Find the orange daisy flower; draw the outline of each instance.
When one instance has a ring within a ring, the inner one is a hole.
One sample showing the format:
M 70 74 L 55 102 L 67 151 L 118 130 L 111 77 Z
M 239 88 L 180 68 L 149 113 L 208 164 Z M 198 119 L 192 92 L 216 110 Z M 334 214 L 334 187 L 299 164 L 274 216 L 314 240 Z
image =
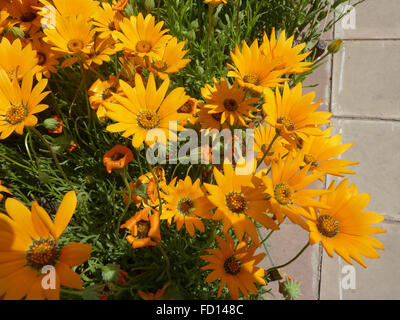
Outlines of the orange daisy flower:
M 132 151 L 128 148 L 124 146 L 120 145 L 116 145 L 103 156 L 103 162 L 106 168 L 108 173 L 110 174 L 112 170 L 117 169 L 121 169 L 125 167 L 132 161 L 133 161 L 133 155 Z
M 218 299 L 221 295 L 223 287 L 227 285 L 230 294 L 233 300 L 238 300 L 239 296 L 239 290 L 249 299 L 248 293 L 257 294 L 257 289 L 254 283 L 265 285 L 266 283 L 263 278 L 265 274 L 265 270 L 255 266 L 262 261 L 266 254 L 262 253 L 254 256 L 257 246 L 254 244 L 249 247 L 247 238 L 235 245 L 233 240 L 229 234 L 225 234 L 226 241 L 217 235 L 215 237 L 219 245 L 220 249 L 207 249 L 206 251 L 212 254 L 200 256 L 200 258 L 209 262 L 206 266 L 202 267 L 201 270 L 213 270 L 206 278 L 206 282 L 213 282 L 220 279 L 220 286 L 217 295 Z
M 334 251 L 348 263 L 352 264 L 350 257 L 364 267 L 367 267 L 361 256 L 362 255 L 368 258 L 380 258 L 376 249 L 384 250 L 384 247 L 380 241 L 370 236 L 374 234 L 387 232 L 386 230 L 372 226 L 372 224 L 378 224 L 384 220 L 383 216 L 375 212 L 363 211 L 367 206 L 370 198 L 369 194 L 365 193 L 359 194 L 357 188 L 354 184 L 349 187 L 347 178 L 335 187 L 335 181 L 333 181 L 328 189 L 331 192 L 321 196 L 320 202 L 326 205 L 329 209 L 322 208 L 318 211 L 313 208 L 310 209 L 310 217 L 306 220 L 310 231 L 310 245 L 321 242 L 328 255 L 332 257 Z
M 4 295 L 4 300 L 18 300 L 24 298 L 30 300 L 51 299 L 49 300 L 60 299 L 60 285 L 82 290 L 82 281 L 79 275 L 70 269 L 71 267 L 79 265 L 88 260 L 92 249 L 90 245 L 78 243 L 70 243 L 60 248 L 58 240 L 68 224 L 75 210 L 77 202 L 75 191 L 70 191 L 64 196 L 53 222 L 47 212 L 34 200 L 31 211 L 18 201 L 12 198 L 7 199 L 5 205 L 7 214 L 0 214 L 0 251 L 2 252 L 0 260 L 0 296 Z M 45 275 L 41 273 L 43 266 L 54 266 L 56 273 L 56 289 L 43 289 L 42 280 Z
M 133 249 L 149 246 L 156 246 L 161 240 L 159 225 L 159 214 L 156 210 L 152 215 L 151 212 L 153 211 L 149 206 L 139 211 L 131 218 L 122 225 L 121 224 L 121 228 L 125 228 L 130 231 L 130 235 L 127 236 L 126 239 L 131 245 Z

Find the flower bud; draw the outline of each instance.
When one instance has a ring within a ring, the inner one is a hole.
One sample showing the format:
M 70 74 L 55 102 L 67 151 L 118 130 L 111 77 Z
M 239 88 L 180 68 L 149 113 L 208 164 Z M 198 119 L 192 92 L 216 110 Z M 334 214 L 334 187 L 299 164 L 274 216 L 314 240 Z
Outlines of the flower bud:
M 332 54 L 333 54 L 337 53 L 340 49 L 343 41 L 340 39 L 336 39 L 331 42 L 328 47 L 328 52 Z
M 23 30 L 16 26 L 13 27 L 8 30 L 12 33 L 12 35 L 18 38 L 24 38 L 25 36 L 25 34 Z
M 151 12 L 155 7 L 155 5 L 154 0 L 145 0 L 145 1 L 144 5 L 147 12 Z
M 301 295 L 299 282 L 289 277 L 284 281 L 285 282 L 279 284 L 280 286 L 280 291 L 286 300 L 294 300 L 298 298 Z
M 119 279 L 120 275 L 120 269 L 118 265 L 110 264 L 108 264 L 102 268 L 102 277 L 105 282 L 115 282 Z
M 194 41 L 196 39 L 196 35 L 194 31 L 195 30 L 190 30 L 187 34 L 186 36 L 189 41 Z
M 49 119 L 44 120 L 43 124 L 46 129 L 51 130 L 52 130 L 56 129 L 59 123 L 58 120 L 57 120 L 53 118 L 47 118 Z

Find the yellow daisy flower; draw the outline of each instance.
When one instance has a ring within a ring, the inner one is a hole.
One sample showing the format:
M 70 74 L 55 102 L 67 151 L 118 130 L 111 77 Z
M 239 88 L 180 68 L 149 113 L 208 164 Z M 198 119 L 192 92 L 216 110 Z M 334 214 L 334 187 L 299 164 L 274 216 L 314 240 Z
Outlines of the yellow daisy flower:
M 97 39 L 93 45 L 89 54 L 84 56 L 84 64 L 83 62 L 84 67 L 88 69 L 92 64 L 102 65 L 104 61 L 105 62 L 109 62 L 111 60 L 110 56 L 114 55 L 118 51 L 115 42 L 112 38 L 108 38 L 104 39 Z
M 314 63 L 310 62 L 301 62 L 305 59 L 310 55 L 312 51 L 301 54 L 300 53 L 305 47 L 307 43 L 302 43 L 298 45 L 292 47 L 294 38 L 293 36 L 286 40 L 285 31 L 284 29 L 277 40 L 275 33 L 275 28 L 273 28 L 271 33 L 270 40 L 264 31 L 263 43 L 260 47 L 261 52 L 265 55 L 270 57 L 274 60 L 278 60 L 279 64 L 275 66 L 275 70 L 285 69 L 287 73 L 292 74 L 302 73 L 311 69 L 310 67 Z
M 155 25 L 155 17 L 149 14 L 144 18 L 140 12 L 138 16 L 131 16 L 130 19 L 125 18 L 120 24 L 121 31 L 118 35 L 119 40 L 123 43 L 120 44 L 121 49 L 126 50 L 140 57 L 146 57 L 159 58 L 159 53 L 171 37 L 168 35 L 164 35 L 168 30 L 161 30 L 164 24 L 163 20 Z
M 32 38 L 32 48 L 36 51 L 37 55 L 38 61 L 37 63 L 39 67 L 37 71 L 47 77 L 50 77 L 50 73 L 57 73 L 56 67 L 59 63 L 58 58 L 60 58 L 63 56 L 59 52 L 53 51 L 51 45 L 46 43 L 42 39 L 42 35 L 37 35 Z
M 161 130 L 165 135 L 166 139 L 176 141 L 177 138 L 176 133 L 169 130 L 169 121 L 184 121 L 189 115 L 176 112 L 189 98 L 185 93 L 184 88 L 180 87 L 173 90 L 166 96 L 167 91 L 169 87 L 169 79 L 164 80 L 159 89 L 156 86 L 154 75 L 150 73 L 146 88 L 140 75 L 135 74 L 135 82 L 136 86 L 133 88 L 127 83 L 120 79 L 120 86 L 126 97 L 116 94 L 113 96 L 120 104 L 110 103 L 106 103 L 107 117 L 117 122 L 108 126 L 107 130 L 111 132 L 119 132 L 124 131 L 123 137 L 128 137 L 133 135 L 132 144 L 136 149 L 144 142 L 149 145 L 151 145 L 156 142 L 157 137 L 153 136 L 159 134 Z M 183 128 L 178 122 L 177 129 L 179 132 Z M 168 142 L 163 139 L 158 142 L 165 145 Z
M 88 91 L 89 93 L 89 99 L 90 105 L 93 110 L 97 110 L 97 117 L 100 119 L 104 119 L 106 115 L 106 111 L 105 102 L 113 102 L 115 101 L 113 93 L 117 93 L 121 94 L 122 93 L 118 83 L 118 77 L 111 75 L 108 80 L 104 81 L 97 79 L 92 85 Z
M 275 93 L 269 88 L 265 89 L 264 94 L 265 102 L 263 106 L 263 110 L 267 116 L 265 121 L 276 128 L 279 134 L 294 146 L 298 143 L 298 137 L 305 141 L 308 136 L 318 135 L 322 135 L 322 131 L 318 126 L 329 123 L 329 119 L 332 113 L 323 111 L 315 112 L 322 100 L 313 103 L 315 95 L 314 91 L 302 96 L 302 84 L 298 83 L 291 91 L 287 84 L 284 84 L 283 95 L 277 87 Z
M 358 162 L 340 159 L 332 159 L 339 156 L 351 147 L 354 143 L 340 144 L 341 138 L 341 134 L 337 134 L 331 137 L 329 137 L 332 127 L 331 127 L 323 131 L 323 136 L 312 136 L 302 143 L 302 151 L 304 154 L 304 165 L 310 164 L 310 172 L 316 172 L 320 171 L 329 174 L 341 177 L 344 177 L 344 174 L 355 174 L 355 172 L 345 167 L 351 165 L 360 164 Z M 323 182 L 323 177 L 321 177 L 321 178 Z
M 43 40 L 53 45 L 53 50 L 61 52 L 65 54 L 74 55 L 90 54 L 95 31 L 91 30 L 91 26 L 84 17 L 80 15 L 81 16 L 74 16 L 58 17 L 55 29 L 44 29 L 45 36 Z
M 219 83 L 214 77 L 214 87 L 207 84 L 201 90 L 202 95 L 206 103 L 204 107 L 209 109 L 210 114 L 221 114 L 220 124 L 227 122 L 232 126 L 237 125 L 247 126 L 247 121 L 248 121 L 255 117 L 249 112 L 253 111 L 255 112 L 259 110 L 251 105 L 257 102 L 260 98 L 254 98 L 246 99 L 246 93 L 244 88 L 238 86 L 238 82 L 237 79 L 231 87 L 225 78 L 221 78 Z
M 239 290 L 249 299 L 248 292 L 256 295 L 258 291 L 254 283 L 265 285 L 266 283 L 263 278 L 265 274 L 265 270 L 255 266 L 263 260 L 266 254 L 262 253 L 254 255 L 257 248 L 254 244 L 248 248 L 248 244 L 247 237 L 244 241 L 240 241 L 236 247 L 230 235 L 226 234 L 226 241 L 217 235 L 215 237 L 219 245 L 220 249 L 207 249 L 206 251 L 212 254 L 200 256 L 201 259 L 205 260 L 210 263 L 200 269 L 205 270 L 213 270 L 206 278 L 206 282 L 213 282 L 220 279 L 220 285 L 217 296 L 219 298 L 225 285 L 226 285 L 233 300 L 239 300 Z
M 203 129 L 203 134 L 207 135 L 214 129 L 219 131 L 230 127 L 226 121 L 222 125 L 221 122 L 222 113 L 209 113 L 210 109 L 206 107 L 204 103 L 199 103 L 199 108 L 198 117 L 196 121 L 196 123 L 200 123 L 201 128 Z
M 158 75 L 163 80 L 167 78 L 169 73 L 175 73 L 186 66 L 191 60 L 189 59 L 182 59 L 189 50 L 183 50 L 185 43 L 184 41 L 177 43 L 178 39 L 174 37 L 168 41 L 166 45 L 159 50 L 158 57 L 152 57 L 149 65 L 148 66 L 148 70 Z
M 95 27 L 95 31 L 99 33 L 99 37 L 102 39 L 110 38 L 111 36 L 114 40 L 118 40 L 118 31 L 120 31 L 119 23 L 123 20 L 124 16 L 120 12 L 113 10 L 110 4 L 102 1 L 102 9 L 97 10 L 93 17 L 94 21 L 92 22 Z
M 19 38 L 10 43 L 10 42 L 7 38 L 3 37 L 0 43 L 0 67 L 5 70 L 11 80 L 12 80 L 16 77 L 20 81 L 28 72 L 32 70 L 36 72 L 38 68 L 37 66 L 38 62 L 38 58 L 35 51 L 32 48 L 31 44 L 27 44 L 24 48 Z
M 48 7 L 53 7 L 56 14 L 55 20 L 57 21 L 56 24 L 58 24 L 58 20 L 60 17 L 64 17 L 72 16 L 76 17 L 81 16 L 86 22 L 93 19 L 93 16 L 99 11 L 100 7 L 100 2 L 95 0 L 51 0 L 51 2 L 44 0 L 39 0 L 42 4 Z M 48 10 L 40 14 L 42 15 L 48 13 Z
M 265 88 L 274 87 L 278 86 L 280 83 L 290 80 L 288 79 L 279 78 L 286 73 L 286 69 L 278 70 L 274 70 L 278 62 L 273 60 L 269 57 L 262 54 L 258 46 L 257 40 L 255 40 L 249 48 L 245 41 L 243 41 L 242 52 L 236 44 L 234 53 L 231 51 L 231 57 L 233 61 L 234 65 L 228 64 L 226 65 L 233 70 L 228 72 L 228 77 L 236 77 L 241 87 L 245 87 L 257 92 L 262 93 Z
M 74 191 L 70 191 L 64 196 L 53 222 L 47 212 L 34 200 L 31 211 L 16 199 L 8 198 L 5 203 L 7 214 L 0 214 L 0 252 L 2 252 L 0 259 L 0 296 L 4 296 L 4 300 L 18 300 L 24 298 L 30 300 L 51 299 L 49 300 L 60 299 L 60 285 L 76 289 L 82 290 L 82 279 L 70 268 L 81 264 L 89 259 L 92 249 L 90 245 L 78 243 L 70 243 L 60 248 L 58 240 L 67 226 L 76 208 L 77 199 Z M 46 289 L 42 288 L 42 279 L 47 274 L 42 274 L 43 266 L 54 266 L 56 273 L 56 289 Z
M 190 97 L 187 102 L 180 107 L 177 111 L 179 113 L 184 113 L 190 115 L 187 119 L 182 121 L 182 126 L 184 126 L 188 124 L 188 123 L 195 124 L 197 120 L 196 116 L 198 112 L 198 108 L 199 102 L 197 99 L 193 98 Z
M 325 204 L 312 199 L 328 192 L 325 190 L 318 190 L 306 189 L 309 185 L 321 177 L 324 173 L 318 172 L 307 175 L 309 171 L 310 164 L 300 169 L 300 167 L 305 155 L 301 152 L 294 156 L 290 154 L 283 160 L 279 160 L 271 163 L 271 177 L 265 175 L 262 171 L 257 174 L 261 177 L 263 181 L 270 198 L 271 211 L 275 216 L 276 220 L 280 223 L 284 220 L 283 213 L 294 223 L 298 224 L 308 231 L 308 228 L 301 216 L 309 217 L 309 213 L 303 208 L 313 206 L 320 208 L 330 208 Z
M 263 191 L 261 180 L 257 177 L 252 175 L 239 175 L 238 168 L 234 171 L 231 164 L 224 163 L 223 168 L 223 174 L 214 167 L 214 175 L 217 185 L 203 184 L 209 193 L 208 199 L 217 208 L 213 216 L 213 220 L 222 220 L 223 226 L 223 231 L 226 235 L 228 230 L 232 227 L 238 239 L 242 240 L 246 232 L 258 246 L 259 244 L 259 239 L 256 227 L 251 219 L 261 224 L 266 228 L 271 229 L 278 230 L 279 228 L 269 216 L 263 213 L 269 208 L 269 204 L 267 200 L 267 196 Z
M 172 222 L 172 219 L 176 224 L 178 232 L 182 228 L 183 224 L 191 237 L 193 237 L 197 228 L 201 233 L 205 231 L 204 225 L 200 218 L 210 219 L 210 211 L 212 207 L 200 185 L 200 179 L 197 179 L 193 184 L 190 177 L 188 176 L 183 180 L 178 180 L 176 184 L 176 178 L 167 186 L 163 188 L 164 193 L 162 197 L 165 202 L 163 207 L 164 209 L 160 218 L 162 220 L 168 220 L 169 226 Z
M 39 103 L 50 93 L 49 91 L 43 92 L 43 91 L 47 84 L 47 79 L 41 79 L 34 88 L 32 88 L 33 80 L 33 72 L 29 73 L 23 78 L 21 87 L 16 79 L 11 82 L 4 70 L 0 69 L 0 133 L 1 131 L 0 139 L 4 139 L 14 132 L 22 135 L 25 126 L 31 127 L 36 125 L 38 119 L 33 115 L 48 108 L 48 105 Z
M 386 230 L 372 226 L 372 224 L 378 224 L 384 220 L 383 216 L 375 212 L 363 211 L 367 206 L 370 198 L 369 194 L 365 193 L 359 194 L 357 188 L 354 184 L 349 186 L 346 178 L 335 189 L 335 181 L 332 182 L 328 190 L 332 192 L 321 196 L 320 201 L 330 207 L 328 209 L 310 210 L 311 215 L 307 222 L 310 232 L 310 244 L 321 242 L 328 255 L 332 257 L 334 251 L 350 264 L 352 264 L 351 258 L 363 266 L 366 267 L 361 255 L 370 258 L 380 258 L 376 249 L 385 249 L 380 241 L 369 235 L 386 232 Z
M 34 32 L 40 29 L 41 25 L 40 20 L 42 19 L 38 13 L 42 4 L 37 0 L 15 0 L 8 3 L 6 3 L 5 7 L 11 17 L 17 19 L 19 28 L 27 34 L 32 28 Z

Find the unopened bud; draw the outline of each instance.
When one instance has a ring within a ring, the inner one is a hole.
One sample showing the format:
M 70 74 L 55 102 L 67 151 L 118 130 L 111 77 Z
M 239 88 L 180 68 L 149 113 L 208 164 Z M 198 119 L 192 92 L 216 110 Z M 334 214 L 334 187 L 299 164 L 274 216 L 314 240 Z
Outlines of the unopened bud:
M 333 54 L 337 53 L 340 49 L 343 41 L 340 39 L 336 39 L 331 42 L 328 47 L 328 52 L 332 54 Z
M 25 36 L 25 34 L 23 30 L 16 26 L 13 27 L 8 30 L 13 34 L 13 36 L 20 38 L 24 38 Z
M 120 275 L 120 269 L 118 265 L 110 264 L 108 264 L 102 268 L 102 277 L 105 282 L 115 282 L 119 279 Z
M 49 130 L 49 129 L 52 130 L 56 129 L 59 123 L 56 119 L 52 118 L 47 118 L 49 119 L 44 120 L 43 124 L 45 128 Z
M 281 292 L 283 296 L 284 296 L 286 300 L 294 300 L 298 298 L 301 294 L 300 290 L 300 286 L 298 282 L 290 278 L 287 279 L 287 280 L 280 284 L 281 288 Z
M 151 12 L 155 7 L 155 5 L 154 0 L 145 0 L 145 1 L 144 5 L 147 12 Z
M 196 39 L 196 35 L 194 31 L 195 30 L 190 30 L 187 34 L 186 36 L 189 41 L 194 41 Z

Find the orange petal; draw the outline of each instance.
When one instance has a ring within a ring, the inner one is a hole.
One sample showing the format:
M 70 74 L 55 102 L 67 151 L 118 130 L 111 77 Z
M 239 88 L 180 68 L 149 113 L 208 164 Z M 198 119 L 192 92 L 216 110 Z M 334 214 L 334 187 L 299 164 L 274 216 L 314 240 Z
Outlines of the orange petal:
M 87 244 L 75 243 L 70 243 L 61 249 L 60 256 L 60 262 L 61 262 L 69 266 L 76 266 L 81 264 L 86 261 L 90 258 L 91 254 L 92 247 L 91 246 Z
M 76 208 L 77 202 L 76 193 L 73 191 L 69 191 L 64 197 L 57 212 L 54 222 L 55 227 L 56 237 L 57 238 L 61 235 L 69 223 L 72 216 L 73 215 Z
M 60 278 L 60 284 L 64 286 L 80 290 L 82 290 L 82 281 L 79 275 L 73 271 L 70 267 L 63 263 L 60 263 L 56 265 L 56 271 Z

